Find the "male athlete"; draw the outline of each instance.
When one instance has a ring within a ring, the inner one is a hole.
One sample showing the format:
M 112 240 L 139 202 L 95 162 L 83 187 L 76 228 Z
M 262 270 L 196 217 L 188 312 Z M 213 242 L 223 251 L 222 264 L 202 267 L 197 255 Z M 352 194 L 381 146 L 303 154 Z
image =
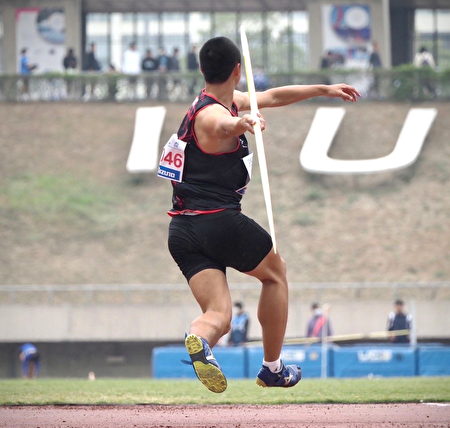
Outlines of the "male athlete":
M 173 181 L 173 208 L 169 213 L 172 217 L 169 229 L 168 243 L 171 254 L 186 278 L 194 296 L 201 307 L 202 314 L 192 322 L 189 333 L 185 338 L 185 344 L 198 379 L 212 392 L 223 392 L 227 386 L 227 381 L 210 349 L 229 331 L 232 311 L 231 298 L 226 276 L 226 268 L 231 267 L 260 280 L 262 285 L 257 317 L 262 327 L 264 359 L 256 380 L 257 384 L 264 387 L 293 387 L 301 378 L 301 369 L 294 365 L 285 366 L 280 358 L 287 320 L 288 304 L 288 286 L 284 260 L 273 249 L 270 235 L 254 221 L 241 213 L 240 202 L 250 177 L 251 159 L 245 132 L 253 133 L 254 118 L 248 114 L 238 117 L 238 111 L 250 109 L 248 94 L 235 90 L 241 76 L 241 53 L 232 41 L 224 37 L 216 37 L 206 42 L 200 52 L 200 65 L 206 84 L 188 111 L 178 131 L 165 146 L 157 174 Z M 355 101 L 359 95 L 355 89 L 345 84 L 332 85 L 289 86 L 270 89 L 256 94 L 259 108 L 283 106 L 317 96 L 339 97 L 347 101 Z M 259 115 L 261 129 L 265 128 L 264 119 Z

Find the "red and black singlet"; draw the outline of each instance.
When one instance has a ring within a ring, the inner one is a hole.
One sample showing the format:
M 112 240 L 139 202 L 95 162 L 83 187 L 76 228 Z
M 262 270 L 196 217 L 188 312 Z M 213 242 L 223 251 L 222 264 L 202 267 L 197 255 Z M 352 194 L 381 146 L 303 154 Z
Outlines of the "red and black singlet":
M 172 215 L 183 214 L 200 214 L 223 209 L 240 209 L 240 201 L 245 190 L 245 187 L 249 180 L 249 175 L 246 167 L 242 159 L 249 154 L 248 144 L 245 135 L 236 138 L 236 148 L 226 153 L 210 154 L 203 151 L 199 145 L 195 135 L 194 126 L 196 115 L 203 109 L 212 104 L 222 104 L 211 95 L 202 90 L 189 109 L 177 133 L 179 139 L 187 143 L 185 151 L 185 162 L 182 182 L 172 181 L 173 191 L 173 209 L 168 213 Z M 238 117 L 238 109 L 234 102 L 230 111 L 232 116 Z

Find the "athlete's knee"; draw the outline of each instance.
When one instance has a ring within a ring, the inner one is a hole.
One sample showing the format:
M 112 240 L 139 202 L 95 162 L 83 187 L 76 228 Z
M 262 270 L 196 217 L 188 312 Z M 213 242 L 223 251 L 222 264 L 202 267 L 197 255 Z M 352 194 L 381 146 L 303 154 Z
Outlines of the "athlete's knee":
M 286 262 L 279 254 L 275 254 L 270 264 L 266 270 L 265 274 L 262 279 L 263 285 L 279 284 L 283 284 L 287 283 L 286 276 Z

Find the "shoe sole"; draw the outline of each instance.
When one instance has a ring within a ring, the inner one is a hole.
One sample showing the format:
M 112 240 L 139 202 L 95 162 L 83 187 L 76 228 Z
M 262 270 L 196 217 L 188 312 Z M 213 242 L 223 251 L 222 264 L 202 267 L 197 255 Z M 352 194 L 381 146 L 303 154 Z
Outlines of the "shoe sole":
M 256 384 L 259 386 L 264 388 L 267 387 L 267 384 L 259 378 L 256 379 Z
M 220 369 L 206 360 L 204 353 L 203 343 L 199 337 L 195 335 L 188 335 L 185 340 L 185 346 L 191 358 L 195 372 L 199 380 L 211 391 L 215 393 L 220 393 L 225 391 L 227 387 L 227 381 L 224 375 Z

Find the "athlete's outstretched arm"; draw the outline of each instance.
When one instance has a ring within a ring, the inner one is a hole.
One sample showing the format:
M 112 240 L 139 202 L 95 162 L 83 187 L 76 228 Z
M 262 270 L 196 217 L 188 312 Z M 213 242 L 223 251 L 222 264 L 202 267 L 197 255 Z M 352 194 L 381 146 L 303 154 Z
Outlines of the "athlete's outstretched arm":
M 232 136 L 238 136 L 246 132 L 254 133 L 253 126 L 256 123 L 254 118 L 248 114 L 246 114 L 241 117 L 235 117 L 231 116 L 228 110 L 218 104 L 214 104 L 199 112 L 196 120 L 195 131 L 198 132 L 205 132 L 211 137 L 220 139 Z M 262 126 L 262 130 L 264 130 L 265 124 L 264 120 L 260 114 L 260 121 Z
M 294 85 L 272 88 L 262 92 L 257 92 L 257 100 L 259 108 L 272 107 L 277 107 L 291 104 L 311 98 L 322 96 L 336 98 L 340 98 L 346 101 L 355 102 L 360 95 L 356 89 L 349 85 L 345 84 L 323 85 Z M 247 93 L 241 92 L 236 90 L 234 93 L 234 100 L 240 110 L 250 110 L 250 105 L 249 98 Z

